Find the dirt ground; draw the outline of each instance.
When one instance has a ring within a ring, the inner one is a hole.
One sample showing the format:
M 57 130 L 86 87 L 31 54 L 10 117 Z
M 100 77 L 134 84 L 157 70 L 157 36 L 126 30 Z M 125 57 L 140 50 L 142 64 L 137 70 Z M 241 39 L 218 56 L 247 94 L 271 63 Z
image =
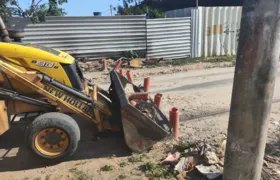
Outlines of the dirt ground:
M 6 180 L 15 179 L 21 180 L 34 179 L 50 180 L 61 179 L 93 179 L 97 180 L 126 179 L 147 179 L 141 169 L 144 164 L 148 162 L 158 163 L 167 156 L 166 148 L 171 146 L 173 141 L 169 141 L 161 142 L 156 145 L 148 152 L 141 155 L 132 154 L 121 137 L 112 136 L 108 137 L 104 137 L 98 140 L 93 137 L 92 128 L 90 125 L 78 117 L 76 117 L 82 130 L 82 139 L 78 151 L 70 158 L 63 162 L 50 162 L 37 157 L 30 150 L 25 147 L 23 134 L 25 129 L 22 123 L 17 124 L 8 132 L 4 135 L 0 137 L 0 179 Z M 226 137 L 234 69 L 231 63 L 219 63 L 213 64 L 209 63 L 203 64 L 179 66 L 181 67 L 163 67 L 137 70 L 133 70 L 135 80 L 135 84 L 142 84 L 143 77 L 151 76 L 151 96 L 159 92 L 163 94 L 163 98 L 161 106 L 161 110 L 167 115 L 169 110 L 173 107 L 177 107 L 180 111 L 180 131 L 181 137 L 194 141 L 205 141 L 211 144 L 220 144 Z M 270 120 L 267 143 L 270 149 L 280 149 L 280 74 L 278 72 Z M 104 72 L 93 72 L 85 75 L 89 78 L 91 78 L 103 88 L 108 88 L 108 73 Z M 271 164 L 276 171 L 273 173 L 279 173 L 280 168 L 279 164 Z

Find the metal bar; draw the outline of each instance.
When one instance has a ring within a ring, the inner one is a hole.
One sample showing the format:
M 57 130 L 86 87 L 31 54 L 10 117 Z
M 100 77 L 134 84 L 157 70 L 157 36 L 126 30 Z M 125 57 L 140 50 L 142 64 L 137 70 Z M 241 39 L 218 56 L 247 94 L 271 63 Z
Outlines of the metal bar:
M 238 51 L 234 80 L 228 129 L 226 153 L 225 157 L 224 180 L 260 180 L 261 176 L 268 126 L 277 68 L 280 51 L 280 0 L 244 0 Z
M 32 98 L 20 95 L 16 92 L 1 88 L 0 89 L 0 96 L 1 98 L 12 99 L 24 102 L 30 104 L 43 107 L 48 108 L 53 108 L 51 107 L 53 106 L 48 103 Z
M 42 81 L 49 84 L 54 86 L 69 93 L 70 93 L 70 94 L 82 99 L 83 100 L 88 102 L 91 103 L 93 102 L 91 98 L 91 97 L 88 96 L 82 93 L 77 91 L 77 90 L 72 89 L 72 88 L 65 85 L 46 75 L 44 75 Z

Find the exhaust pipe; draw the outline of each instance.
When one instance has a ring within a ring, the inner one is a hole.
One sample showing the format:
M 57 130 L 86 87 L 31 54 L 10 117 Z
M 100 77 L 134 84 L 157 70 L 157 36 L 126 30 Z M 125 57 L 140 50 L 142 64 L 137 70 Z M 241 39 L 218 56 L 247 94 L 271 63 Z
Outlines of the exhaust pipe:
M 11 42 L 11 38 L 10 40 L 9 35 L 8 30 L 7 30 L 5 25 L 4 22 L 0 16 L 0 23 L 1 37 L 3 42 Z

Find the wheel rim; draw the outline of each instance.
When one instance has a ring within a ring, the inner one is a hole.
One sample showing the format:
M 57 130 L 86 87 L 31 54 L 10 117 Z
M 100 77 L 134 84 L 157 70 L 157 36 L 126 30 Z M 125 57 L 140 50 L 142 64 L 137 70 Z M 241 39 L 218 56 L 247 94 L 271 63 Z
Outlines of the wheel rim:
M 36 135 L 35 140 L 35 146 L 38 151 L 43 154 L 47 156 L 56 156 L 62 154 L 68 147 L 69 143 L 69 139 L 67 135 L 63 130 L 56 128 L 48 128 L 42 130 Z

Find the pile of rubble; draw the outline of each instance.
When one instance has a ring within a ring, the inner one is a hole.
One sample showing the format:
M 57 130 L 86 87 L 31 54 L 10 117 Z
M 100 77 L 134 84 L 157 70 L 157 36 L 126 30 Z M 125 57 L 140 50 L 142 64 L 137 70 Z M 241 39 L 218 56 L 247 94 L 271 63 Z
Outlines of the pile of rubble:
M 174 146 L 177 151 L 169 153 L 165 160 L 161 162 L 162 165 L 173 164 L 174 170 L 177 174 L 177 180 L 182 180 L 191 178 L 195 173 L 195 177 L 200 176 L 209 179 L 209 180 L 214 179 L 219 179 L 222 175 L 224 164 L 225 149 L 226 145 L 225 139 L 218 148 L 212 146 L 206 143 L 197 143 L 186 146 L 178 145 Z
M 107 70 L 109 71 L 113 69 L 117 64 L 117 63 L 121 61 L 120 67 L 125 68 L 140 68 L 144 66 L 157 64 L 163 60 L 162 58 L 158 59 L 154 58 L 155 59 L 136 58 L 128 58 L 122 57 L 117 60 L 116 61 L 112 59 L 104 59 L 100 61 L 86 61 L 88 62 L 83 61 L 79 61 L 78 64 L 82 71 L 85 72 L 101 71 L 105 71 Z
M 182 141 L 172 146 L 172 150 L 167 156 L 161 163 L 163 165 L 168 165 L 173 168 L 174 173 L 177 174 L 176 179 L 181 180 L 203 179 L 214 180 L 222 180 L 222 176 L 224 167 L 224 161 L 226 145 L 226 139 L 219 145 L 212 146 L 208 144 L 203 142 L 197 143 L 192 143 Z M 280 179 L 280 144 L 272 145 L 267 144 L 266 154 L 265 154 L 263 167 L 262 174 L 262 180 L 276 180 Z
M 87 62 L 79 61 L 78 64 L 82 71 L 85 72 L 103 71 L 104 69 L 102 61 L 89 61 Z M 115 61 L 112 59 L 106 59 L 108 66 L 109 67 L 111 67 L 115 65 Z

